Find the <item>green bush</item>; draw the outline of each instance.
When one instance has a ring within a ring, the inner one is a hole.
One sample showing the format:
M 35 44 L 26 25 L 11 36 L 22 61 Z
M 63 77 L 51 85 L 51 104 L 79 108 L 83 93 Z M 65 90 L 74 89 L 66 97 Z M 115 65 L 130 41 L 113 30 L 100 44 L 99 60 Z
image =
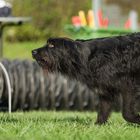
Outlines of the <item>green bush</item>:
M 65 36 L 64 27 L 66 24 L 71 22 L 71 18 L 73 15 L 77 15 L 79 10 L 83 10 L 87 13 L 87 10 L 91 8 L 91 1 L 83 0 L 73 0 L 68 1 L 64 0 L 43 0 L 45 1 L 39 0 L 12 0 L 13 2 L 13 15 L 16 16 L 27 16 L 32 17 L 32 19 L 31 23 L 27 23 L 26 25 L 20 27 L 10 28 L 7 31 L 7 35 L 6 39 L 10 41 L 22 41 L 31 40 L 42 39 L 47 38 L 51 36 Z
M 28 41 L 40 39 L 41 37 L 45 37 L 44 36 L 43 32 L 41 35 L 41 31 L 33 26 L 29 25 L 24 25 L 21 27 L 13 27 L 8 29 L 6 33 L 6 40 L 14 42 L 15 41 Z

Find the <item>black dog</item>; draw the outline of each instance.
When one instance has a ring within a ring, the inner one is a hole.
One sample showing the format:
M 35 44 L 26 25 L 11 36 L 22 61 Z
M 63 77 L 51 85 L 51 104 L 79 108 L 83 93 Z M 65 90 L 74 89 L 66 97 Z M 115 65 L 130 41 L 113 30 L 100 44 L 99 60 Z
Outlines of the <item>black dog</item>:
M 136 101 L 140 94 L 140 33 L 131 34 L 123 36 L 109 37 L 96 39 L 84 40 L 73 40 L 66 38 L 50 38 L 45 46 L 41 48 L 32 51 L 33 56 L 42 67 L 50 72 L 59 72 L 70 77 L 78 80 L 86 84 L 91 90 L 98 89 L 99 93 L 99 106 L 98 117 L 96 123 L 98 124 L 102 124 L 106 122 L 110 114 L 111 110 L 112 104 L 115 100 L 117 95 L 121 94 L 123 102 L 122 109 L 122 114 L 125 120 L 129 122 L 140 124 L 140 117 L 138 113 L 135 109 Z

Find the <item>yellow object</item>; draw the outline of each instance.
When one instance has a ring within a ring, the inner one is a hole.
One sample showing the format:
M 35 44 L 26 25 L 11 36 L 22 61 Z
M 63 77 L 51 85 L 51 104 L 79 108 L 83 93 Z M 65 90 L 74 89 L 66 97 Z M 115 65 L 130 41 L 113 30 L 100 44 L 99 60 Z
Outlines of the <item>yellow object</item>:
M 95 27 L 95 23 L 93 10 L 89 10 L 88 13 L 88 18 L 87 16 L 88 22 L 89 27 L 94 28 Z
M 84 26 L 88 25 L 87 24 L 86 17 L 84 11 L 80 10 L 82 11 L 79 11 L 79 16 L 81 21 L 81 25 Z

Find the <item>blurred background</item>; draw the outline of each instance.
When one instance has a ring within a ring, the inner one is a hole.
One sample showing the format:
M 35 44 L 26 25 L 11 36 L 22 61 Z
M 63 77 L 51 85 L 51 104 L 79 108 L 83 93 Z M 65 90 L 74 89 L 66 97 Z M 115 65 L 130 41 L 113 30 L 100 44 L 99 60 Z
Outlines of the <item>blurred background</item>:
M 119 1 L 111 0 L 82 0 L 82 2 L 79 0 L 73 0 L 69 1 L 61 0 L 62 1 L 56 0 L 44 0 L 46 1 L 39 0 L 33 1 L 35 0 L 5 0 L 12 5 L 12 16 L 16 16 L 21 17 L 23 16 L 32 17 L 32 21 L 30 23 L 19 26 L 7 28 L 6 27 L 5 38 L 7 42 L 28 42 L 30 47 L 30 42 L 34 42 L 33 43 L 37 41 L 38 44 L 35 43 L 35 47 L 42 45 L 42 41 L 46 41 L 48 37 L 55 36 L 65 36 L 75 38 L 91 38 L 96 37 L 107 36 L 111 34 L 126 33 L 125 29 L 126 30 L 133 29 L 131 30 L 137 31 L 139 27 L 138 17 L 140 12 L 139 4 L 135 4 L 139 2 L 138 0 L 117 0 Z M 23 54 L 17 56 L 21 58 L 23 57 L 30 58 L 28 52 L 22 50 Z M 6 47 L 4 55 L 7 57 L 13 58 L 14 56 L 9 55 Z M 99 29 L 106 29 L 101 31 L 97 31 L 93 33 L 93 30 L 98 28 Z M 94 14 L 89 10 L 94 10 Z M 106 31 L 107 29 L 113 31 Z M 98 33 L 102 31 L 104 33 Z M 80 19 L 77 17 L 80 16 Z M 26 57 L 26 53 L 28 54 Z
M 119 1 L 111 0 L 82 0 L 82 2 L 79 0 L 75 0 L 67 1 L 67 5 L 65 0 L 44 0 L 46 1 L 39 0 L 33 1 L 35 0 L 5 0 L 11 3 L 12 7 L 12 16 L 16 16 L 20 17 L 23 16 L 32 17 L 32 21 L 29 23 L 22 26 L 11 27 L 6 30 L 5 37 L 6 41 L 11 42 L 19 42 L 32 41 L 32 42 L 36 41 L 38 42 L 44 40 L 46 41 L 48 37 L 55 36 L 53 37 L 60 36 L 66 36 L 74 38 L 90 38 L 110 35 L 111 34 L 118 34 L 118 32 L 126 32 L 125 29 L 131 29 L 137 32 L 139 25 L 138 20 L 138 16 L 140 12 L 139 4 L 135 4 L 139 2 L 138 0 L 117 0 Z M 93 33 L 93 29 L 98 29 L 107 29 L 113 31 L 107 31 L 98 35 L 98 31 Z M 7 51 L 6 49 L 5 54 L 6 56 L 10 57 Z M 94 11 L 94 13 L 90 13 L 90 10 Z M 114 28 L 116 30 L 113 32 Z M 39 42 L 38 46 L 41 44 Z M 27 55 L 23 57 L 28 57 Z M 77 17 L 80 16 L 80 19 Z
M 50 75 L 47 77 L 45 76 L 39 66 L 32 60 L 31 51 L 32 50 L 41 46 L 44 45 L 49 37 L 60 37 L 64 36 L 69 37 L 75 39 L 79 38 L 84 39 L 94 38 L 108 36 L 120 35 L 139 31 L 139 15 L 140 13 L 139 0 L 81 0 L 19 0 L 4 0 L 8 4 L 0 6 L 1 10 L 5 6 L 9 9 L 9 15 L 0 15 L 6 19 L 17 17 L 29 17 L 32 19 L 25 23 L 21 24 L 19 23 L 20 26 L 5 26 L 3 33 L 3 56 L 1 56 L 1 61 L 5 66 L 10 76 L 11 85 L 12 91 L 12 106 L 13 110 L 22 109 L 24 110 L 44 108 L 51 109 L 58 109 L 95 110 L 98 103 L 98 97 L 93 93 L 84 85 L 84 86 L 77 82 L 67 79 L 60 75 Z M 1 70 L 0 75 L 0 88 L 1 106 L 7 106 L 7 101 L 8 95 L 7 90 L 6 81 Z M 120 105 L 121 99 L 119 98 L 115 110 L 120 110 Z M 0 25 L 4 25 L 2 21 Z M 3 0 L 0 0 L 1 3 Z

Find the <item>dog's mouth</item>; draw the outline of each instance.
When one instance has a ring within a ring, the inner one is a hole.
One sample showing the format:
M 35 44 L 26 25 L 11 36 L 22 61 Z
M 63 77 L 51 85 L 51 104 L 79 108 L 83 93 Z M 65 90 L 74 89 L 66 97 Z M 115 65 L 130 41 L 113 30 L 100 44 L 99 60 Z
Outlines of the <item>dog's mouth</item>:
M 39 58 L 41 59 L 36 59 L 37 63 L 44 69 L 48 69 L 49 65 L 48 61 L 43 59 L 44 58 Z
M 37 62 L 42 68 L 44 70 L 46 70 L 52 72 L 53 70 L 53 65 L 54 64 L 50 63 L 49 59 L 44 58 L 46 59 L 42 58 L 35 58 Z
M 51 72 L 55 71 L 54 70 L 54 64 L 52 60 L 49 60 L 51 59 L 47 56 L 44 56 L 44 57 L 37 54 L 33 54 L 32 56 L 34 60 L 35 59 L 39 65 L 40 66 L 41 66 L 43 70 Z
M 39 56 L 37 55 L 32 55 L 33 59 L 35 59 L 40 66 L 44 68 L 45 67 L 46 67 L 48 62 L 46 61 L 48 60 L 45 60 Z

